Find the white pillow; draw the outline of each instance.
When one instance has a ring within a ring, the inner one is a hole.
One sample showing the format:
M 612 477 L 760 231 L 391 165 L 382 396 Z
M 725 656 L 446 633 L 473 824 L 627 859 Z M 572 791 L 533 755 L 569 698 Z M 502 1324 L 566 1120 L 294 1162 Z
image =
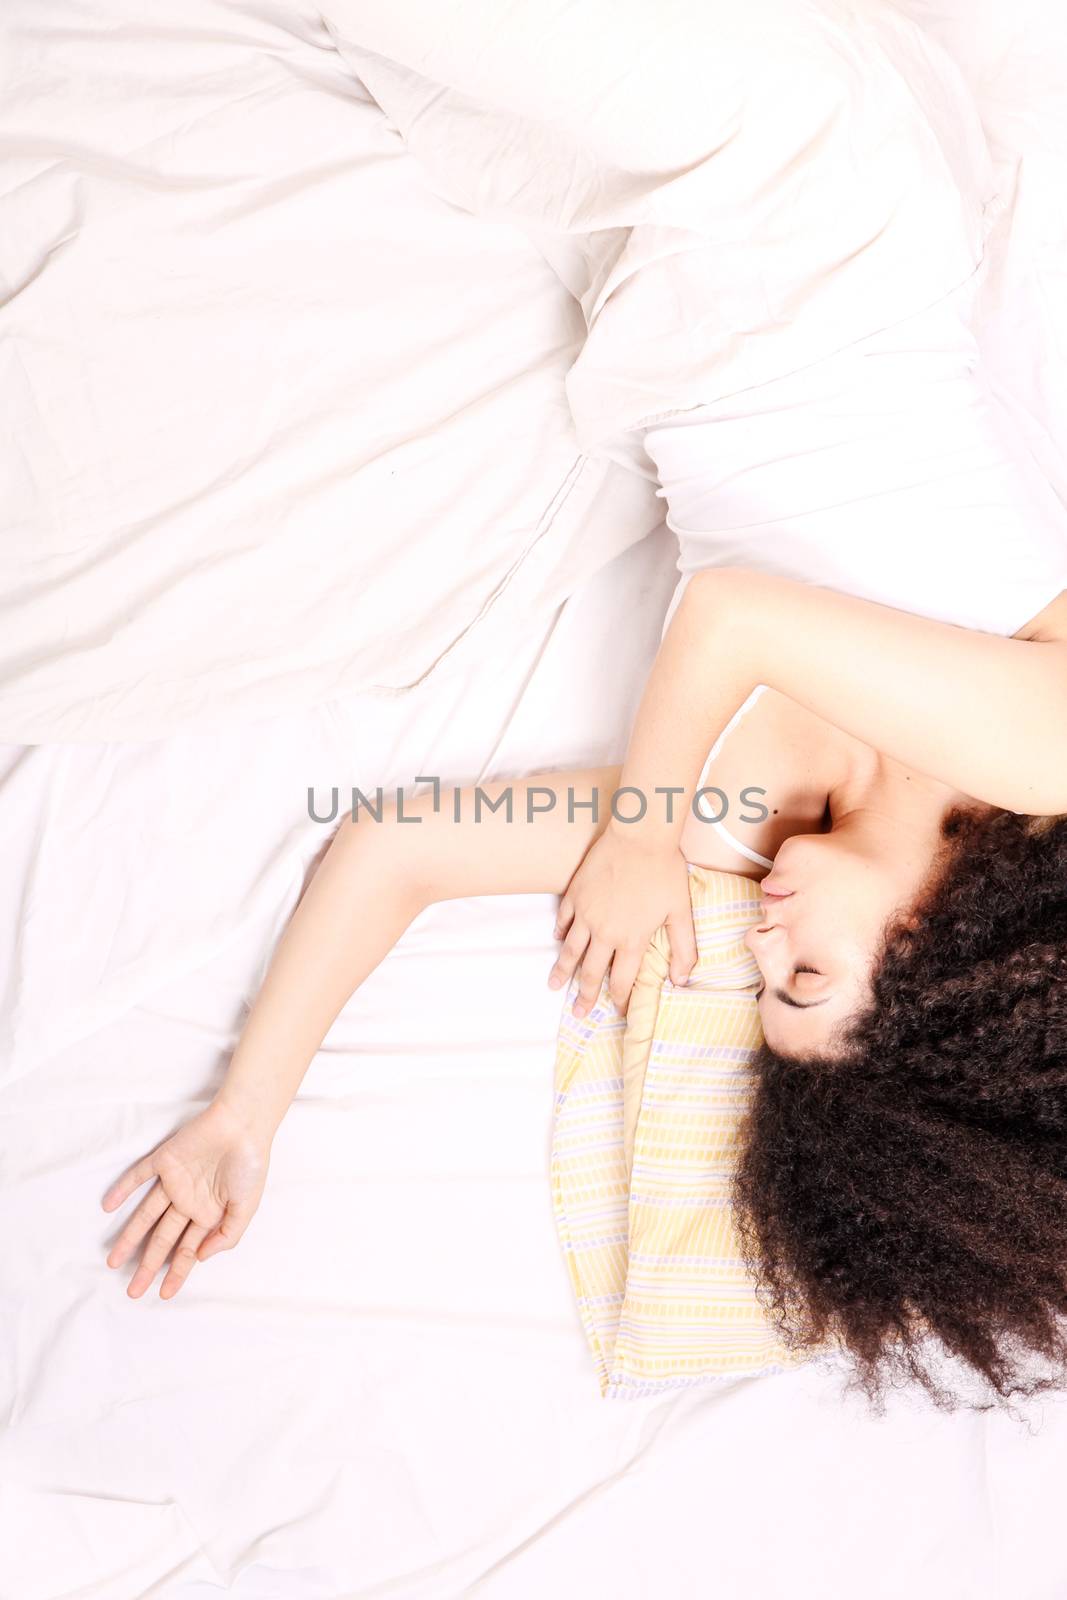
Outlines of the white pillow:
M 505 218 L 529 228 L 582 304 L 590 335 L 569 376 L 568 392 L 583 447 L 636 459 L 626 431 L 672 410 L 712 401 L 799 369 L 936 301 L 965 281 L 981 260 L 993 187 L 988 154 L 974 105 L 953 62 L 910 21 L 876 0 L 580 0 L 548 10 L 536 0 L 409 0 L 401 7 L 370 0 L 326 0 L 323 11 L 340 48 L 445 196 L 483 216 Z

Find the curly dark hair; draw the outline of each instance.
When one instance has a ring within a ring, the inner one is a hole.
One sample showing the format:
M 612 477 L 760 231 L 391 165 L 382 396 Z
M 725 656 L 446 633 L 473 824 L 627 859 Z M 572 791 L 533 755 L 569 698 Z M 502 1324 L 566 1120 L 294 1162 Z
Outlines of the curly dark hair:
M 849 1027 L 832 1057 L 792 1059 L 763 1048 L 756 1060 L 734 1181 L 734 1206 L 741 1244 L 762 1300 L 788 1346 L 800 1350 L 836 1349 L 850 1358 L 854 1380 L 879 1409 L 887 1382 L 918 1381 L 942 1409 L 970 1403 L 983 1409 L 1065 1383 L 1067 1297 L 1067 819 L 957 808 L 944 819 L 942 850 L 919 905 L 887 926 L 872 978 L 873 1002 Z M 981 1384 L 980 1400 L 966 1399 L 937 1373 L 947 1356 Z M 1052 1364 L 1052 1374 L 1033 1375 L 1037 1356 Z

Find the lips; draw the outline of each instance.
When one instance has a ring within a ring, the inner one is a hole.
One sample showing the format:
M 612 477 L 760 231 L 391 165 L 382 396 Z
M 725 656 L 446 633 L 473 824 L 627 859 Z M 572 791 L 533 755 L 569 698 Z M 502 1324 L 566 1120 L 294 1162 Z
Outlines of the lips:
M 782 900 L 791 896 L 792 892 L 774 883 L 772 878 L 767 878 L 760 883 L 760 893 L 763 898 L 770 901 Z

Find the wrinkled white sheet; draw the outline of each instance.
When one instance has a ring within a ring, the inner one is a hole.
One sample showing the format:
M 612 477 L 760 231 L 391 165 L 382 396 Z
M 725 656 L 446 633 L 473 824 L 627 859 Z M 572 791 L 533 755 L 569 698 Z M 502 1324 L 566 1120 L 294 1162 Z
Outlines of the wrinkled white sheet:
M 106 1184 L 212 1091 L 268 954 L 323 838 L 305 814 L 306 785 L 403 783 L 435 769 L 459 781 L 618 758 L 675 580 L 673 546 L 662 530 L 602 566 L 556 614 L 548 583 L 527 625 L 516 612 L 501 642 L 474 628 L 448 665 L 402 697 L 337 692 L 306 710 L 267 702 L 253 723 L 139 744 L 7 746 L 0 753 L 0 1023 L 4 1078 L 0 1091 L 0 1595 L 18 1600 L 246 1597 L 250 1600 L 437 1600 L 613 1594 L 619 1600 L 714 1594 L 721 1600 L 900 1600 L 1061 1600 L 1067 1581 L 1059 1524 L 1067 1407 L 1048 1399 L 1029 1413 L 1030 1431 L 1006 1416 L 939 1416 L 902 1394 L 879 1422 L 813 1371 L 618 1407 L 600 1401 L 553 1229 L 546 1174 L 557 997 L 544 986 L 552 956 L 550 896 L 456 902 L 428 911 L 343 1012 L 278 1138 L 265 1202 L 239 1250 L 201 1267 L 175 1303 L 129 1303 L 102 1259 L 117 1226 L 97 1209 Z M 1067 228 L 1059 195 L 1066 51 L 1052 7 L 1022 4 L 999 17 L 984 3 L 923 16 L 958 50 L 992 131 L 997 174 L 1012 176 L 997 234 L 1000 268 L 983 333 L 997 379 L 1051 464 L 1065 435 L 1062 380 Z M 197 0 L 165 36 L 174 74 L 274 28 L 271 60 L 310 74 L 289 8 L 215 7 L 213 33 Z M 33 28 L 35 73 L 54 18 L 61 38 L 96 45 L 99 13 L 56 6 L 7 12 Z M 128 87 L 116 69 L 120 97 L 95 103 L 116 148 L 137 152 Z M 317 92 L 361 116 L 359 90 L 314 43 Z M 465 494 L 499 437 L 478 424 L 452 465 Z M 243 310 L 264 349 L 288 327 L 275 299 Z M 72 692 L 98 663 L 61 654 L 51 688 Z M 156 195 L 161 239 L 180 234 L 180 185 Z M 57 106 L 53 176 L 79 187 Z M 465 300 L 441 368 L 482 329 Z M 225 681 L 208 671 L 182 691 L 208 710 Z M 75 154 L 101 181 L 102 153 L 82 120 Z M 309 155 L 278 204 L 296 206 L 318 159 Z M 631 543 L 650 508 L 642 498 L 633 519 L 606 535 Z M 229 171 L 217 138 L 202 171 Z M 253 553 L 262 527 L 237 519 Z M 359 640 L 380 601 L 369 588 Z M 561 581 L 576 582 L 561 541 Z M 98 495 L 123 487 L 100 471 Z M 159 709 L 153 681 L 139 710 Z M 148 419 L 130 425 L 151 444 Z
M 880 0 L 664 0 L 653 8 L 639 0 L 584 0 L 547 11 L 537 0 L 415 0 L 396 8 L 371 0 L 325 0 L 323 11 L 343 53 L 391 117 L 442 195 L 480 216 L 503 219 L 527 229 L 580 300 L 589 332 L 566 383 L 582 447 L 637 465 L 641 452 L 631 431 L 652 417 L 735 394 L 804 368 L 880 328 L 914 314 L 965 283 L 979 266 L 998 203 L 979 115 L 952 58 L 895 7 Z
M 301 823 L 306 770 L 341 783 L 403 780 L 411 768 L 490 778 L 563 761 L 617 759 L 674 579 L 662 531 L 598 573 L 542 636 L 530 630 L 496 673 L 422 687 L 385 718 L 369 696 L 335 701 L 328 712 L 186 747 L 183 765 L 170 766 L 167 740 L 143 749 L 65 750 L 71 799 L 110 775 L 110 799 L 72 808 L 81 848 L 66 851 L 55 819 L 43 831 L 68 874 L 55 932 L 66 935 L 65 981 L 106 966 L 110 905 L 124 899 L 122 951 L 173 948 L 172 910 L 196 960 L 56 1052 L 2 1091 L 0 1358 L 5 1428 L 0 1444 L 0 1593 L 15 1600 L 205 1599 L 222 1591 L 254 1600 L 440 1600 L 613 1594 L 622 1600 L 713 1592 L 723 1600 L 948 1598 L 956 1600 L 1058 1600 L 1065 1570 L 1057 1519 L 1067 1407 L 1054 1400 L 1030 1411 L 1030 1429 L 1005 1417 L 939 1416 L 902 1394 L 879 1421 L 842 1396 L 839 1379 L 812 1371 L 644 1402 L 601 1401 L 554 1231 L 547 1179 L 553 1045 L 560 1001 L 545 985 L 553 949 L 551 896 L 455 901 L 424 913 L 338 1019 L 277 1139 L 265 1201 L 239 1249 L 197 1269 L 177 1300 L 130 1302 L 102 1258 L 118 1227 L 97 1206 L 112 1177 L 204 1101 L 233 1046 L 241 1011 L 321 833 Z M 50 750 L 23 756 L 19 789 L 0 793 L 19 859 L 37 821 L 34 764 L 47 785 Z M 214 804 L 197 812 L 197 752 L 214 771 Z M 172 819 L 190 812 L 184 835 L 152 811 L 164 783 Z M 270 896 L 257 896 L 256 858 L 274 880 Z M 261 733 L 279 764 L 269 787 Z M 626 618 L 626 655 L 613 647 Z
M 400 692 L 451 658 L 493 649 L 527 612 L 546 620 L 575 583 L 658 522 L 646 485 L 579 451 L 563 387 L 584 328 L 578 305 L 519 230 L 478 221 L 435 196 L 397 134 L 337 53 L 315 5 L 190 0 L 173 16 L 133 0 L 10 2 L 0 17 L 3 57 L 0 129 L 0 737 L 11 741 L 149 739 L 305 706 L 369 685 Z

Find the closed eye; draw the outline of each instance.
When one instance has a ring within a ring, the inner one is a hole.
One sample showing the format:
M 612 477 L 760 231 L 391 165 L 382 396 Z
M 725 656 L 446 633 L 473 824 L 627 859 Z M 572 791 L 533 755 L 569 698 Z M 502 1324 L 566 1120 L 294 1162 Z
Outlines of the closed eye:
M 797 964 L 793 970 L 793 977 L 800 973 L 806 973 L 814 975 L 821 975 L 817 969 L 801 964 Z M 765 984 L 757 992 L 756 997 L 757 999 L 761 997 L 765 990 Z
M 780 1002 L 794 1009 L 807 1009 L 827 1003 L 829 996 L 823 999 L 809 1002 L 799 1002 L 794 999 L 783 989 L 778 988 L 771 991 Z M 818 970 L 798 963 L 794 970 L 793 975 L 800 973 L 809 973 L 813 975 L 821 975 Z M 766 990 L 765 984 L 757 992 L 755 997 L 757 1001 L 762 997 Z

